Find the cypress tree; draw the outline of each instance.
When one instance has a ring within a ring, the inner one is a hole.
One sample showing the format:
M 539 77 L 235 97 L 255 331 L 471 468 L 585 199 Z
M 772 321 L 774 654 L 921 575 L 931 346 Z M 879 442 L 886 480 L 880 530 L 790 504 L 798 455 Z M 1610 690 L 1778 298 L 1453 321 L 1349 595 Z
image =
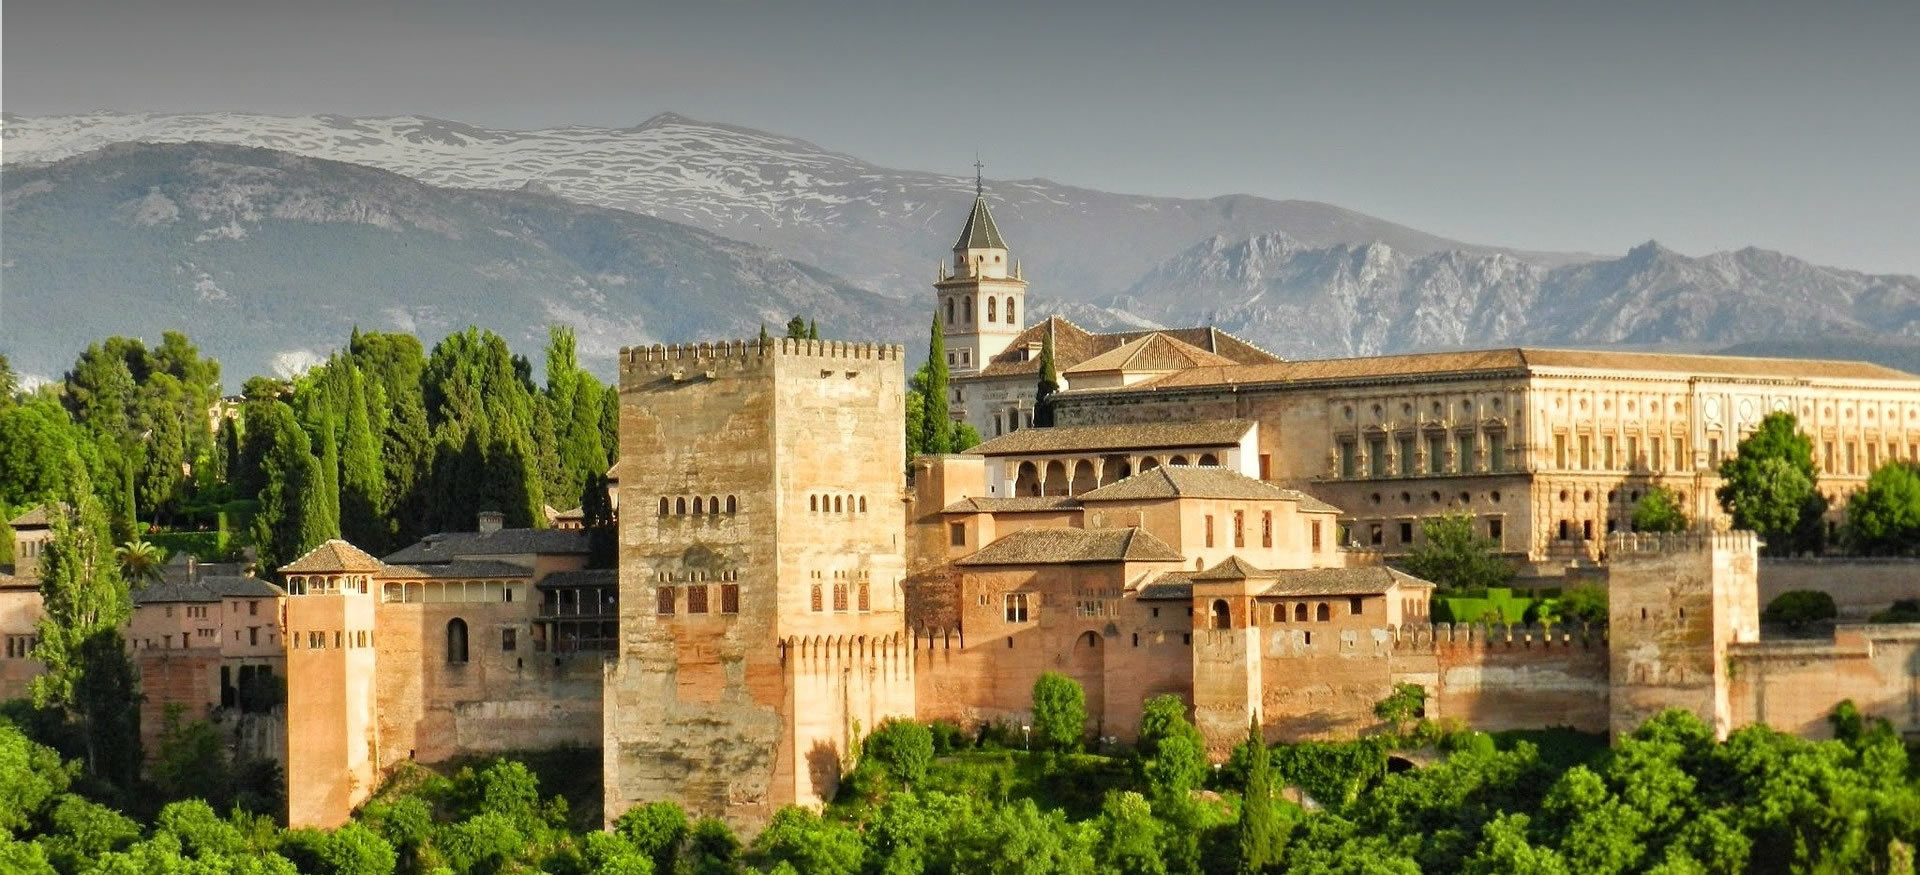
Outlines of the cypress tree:
M 920 451 L 926 454 L 940 454 L 950 452 L 952 424 L 948 399 L 948 373 L 941 318 L 936 314 L 931 327 L 925 385 L 922 389 L 922 422 L 923 434 Z
M 817 322 L 809 318 L 807 332 L 807 340 L 819 340 L 820 338 L 817 328 Z
M 599 418 L 599 431 L 606 453 L 609 467 L 617 462 L 620 456 L 619 427 L 619 394 L 618 385 L 607 387 L 603 395 Z
M 246 424 L 250 444 L 260 445 L 258 507 L 251 529 L 262 569 L 269 572 L 296 558 L 326 537 L 320 498 L 324 488 L 320 462 L 311 451 L 311 443 L 299 426 L 291 408 L 281 401 L 261 401 L 249 406 Z
M 333 416 L 330 412 L 321 422 L 318 429 L 320 446 L 318 457 L 320 477 L 320 493 L 318 502 L 307 502 L 315 511 L 305 515 L 306 522 L 302 525 L 306 530 L 310 544 L 316 544 L 339 536 L 341 481 L 337 430 Z
M 771 337 L 767 329 L 764 321 L 761 321 L 758 339 L 762 349 L 770 345 Z
M 807 339 L 807 321 L 804 317 L 797 315 L 787 322 L 786 337 L 790 339 Z
M 1036 397 L 1033 423 L 1034 427 L 1049 427 L 1053 425 L 1052 395 L 1059 390 L 1058 377 L 1055 361 L 1053 332 L 1050 325 L 1044 334 L 1040 361 L 1039 378 Z
M 348 391 L 345 428 L 340 471 L 340 530 L 346 539 L 366 549 L 383 551 L 389 546 L 386 542 L 388 527 L 382 516 L 380 505 L 385 483 L 378 443 L 374 436 L 364 379 L 359 370 L 349 362 L 347 375 Z
M 1250 718 L 1248 735 L 1245 746 L 1251 760 L 1243 795 L 1241 813 L 1237 828 L 1240 857 L 1239 873 L 1247 875 L 1263 872 L 1278 861 L 1279 823 L 1272 801 L 1271 757 L 1265 745 L 1257 716 Z

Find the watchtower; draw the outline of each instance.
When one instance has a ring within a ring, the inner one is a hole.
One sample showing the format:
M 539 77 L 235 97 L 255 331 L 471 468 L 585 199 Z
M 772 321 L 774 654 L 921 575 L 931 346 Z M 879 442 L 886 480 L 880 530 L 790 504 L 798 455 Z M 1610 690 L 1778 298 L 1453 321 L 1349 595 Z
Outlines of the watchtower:
M 1759 541 L 1751 531 L 1619 534 L 1607 538 L 1611 733 L 1616 739 L 1664 709 L 1681 707 L 1698 715 L 1723 739 L 1733 727 L 1727 654 L 1730 644 L 1759 641 L 1757 566 Z
M 910 644 L 904 640 L 903 363 L 898 346 L 781 339 L 627 349 L 621 352 L 619 572 L 621 640 L 605 686 L 604 769 L 607 816 L 638 802 L 675 801 L 697 814 L 721 816 L 746 829 L 756 828 L 784 803 L 817 804 L 832 796 L 851 741 L 887 716 L 913 714 Z

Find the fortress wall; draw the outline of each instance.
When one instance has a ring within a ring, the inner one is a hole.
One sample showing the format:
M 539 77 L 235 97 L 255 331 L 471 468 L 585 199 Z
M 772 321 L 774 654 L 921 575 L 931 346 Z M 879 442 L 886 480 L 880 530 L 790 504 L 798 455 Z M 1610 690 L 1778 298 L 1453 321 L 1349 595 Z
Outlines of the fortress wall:
M 861 636 L 831 636 L 787 639 L 781 643 L 790 699 L 785 710 L 793 743 L 796 795 L 798 804 L 818 806 L 833 798 L 855 742 L 890 717 L 915 718 L 914 660 L 911 640 L 902 633 L 876 638 Z
M 1823 558 L 1761 559 L 1758 568 L 1759 603 L 1763 607 L 1784 592 L 1798 590 L 1814 590 L 1832 595 L 1842 620 L 1864 621 L 1873 614 L 1886 609 L 1897 599 L 1920 599 L 1920 558 L 1835 557 Z
M 219 668 L 223 660 L 217 646 L 185 649 L 158 649 L 136 648 L 133 654 L 140 681 L 141 700 L 139 718 L 140 739 L 144 750 L 151 755 L 165 726 L 165 713 L 169 705 L 182 705 L 180 720 L 184 723 L 206 719 L 220 703 Z
M 1829 641 L 1765 641 L 1733 645 L 1729 652 L 1730 696 L 1735 724 L 1763 723 L 1777 730 L 1811 738 L 1831 738 L 1827 716 L 1840 701 L 1851 700 L 1865 714 L 1886 719 L 1903 732 L 1920 731 L 1920 624 L 1840 626 Z
M 562 656 L 534 652 L 528 621 L 529 603 L 388 603 L 376 608 L 379 710 L 380 766 L 384 769 L 408 759 L 437 763 L 461 754 L 598 745 L 601 737 L 602 659 L 591 653 Z M 446 625 L 456 617 L 467 622 L 469 658 L 464 665 L 447 662 Z M 515 650 L 503 650 L 503 633 L 508 628 L 516 631 Z

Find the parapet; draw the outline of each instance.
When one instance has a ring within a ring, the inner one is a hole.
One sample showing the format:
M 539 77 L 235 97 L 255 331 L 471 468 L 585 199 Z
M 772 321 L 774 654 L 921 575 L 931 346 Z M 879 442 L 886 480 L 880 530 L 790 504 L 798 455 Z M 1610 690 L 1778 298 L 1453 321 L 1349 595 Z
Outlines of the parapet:
M 1610 562 L 1627 557 L 1669 555 L 1709 552 L 1723 552 L 1757 554 L 1761 542 L 1755 532 L 1744 530 L 1728 531 L 1692 531 L 1672 533 L 1612 533 L 1606 537 L 1606 551 Z
M 1396 651 L 1409 652 L 1479 649 L 1506 651 L 1588 649 L 1607 645 L 1606 626 L 1568 625 L 1545 626 L 1537 624 L 1516 625 L 1469 623 L 1454 624 L 1439 623 L 1389 626 L 1384 629 L 1391 647 Z
M 620 350 L 620 360 L 623 368 L 663 367 L 709 361 L 760 359 L 782 356 L 856 360 L 903 361 L 903 347 L 895 344 L 860 343 L 847 341 L 806 340 L 781 337 L 762 340 L 731 340 L 712 342 L 625 347 Z

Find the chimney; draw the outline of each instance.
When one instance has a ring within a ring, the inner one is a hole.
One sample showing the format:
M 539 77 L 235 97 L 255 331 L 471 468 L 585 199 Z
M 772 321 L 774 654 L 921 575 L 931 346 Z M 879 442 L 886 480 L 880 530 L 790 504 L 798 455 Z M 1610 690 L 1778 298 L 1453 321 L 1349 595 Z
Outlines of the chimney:
M 489 534 L 501 531 L 504 524 L 504 515 L 501 511 L 481 511 L 478 515 L 478 531 L 482 534 Z

